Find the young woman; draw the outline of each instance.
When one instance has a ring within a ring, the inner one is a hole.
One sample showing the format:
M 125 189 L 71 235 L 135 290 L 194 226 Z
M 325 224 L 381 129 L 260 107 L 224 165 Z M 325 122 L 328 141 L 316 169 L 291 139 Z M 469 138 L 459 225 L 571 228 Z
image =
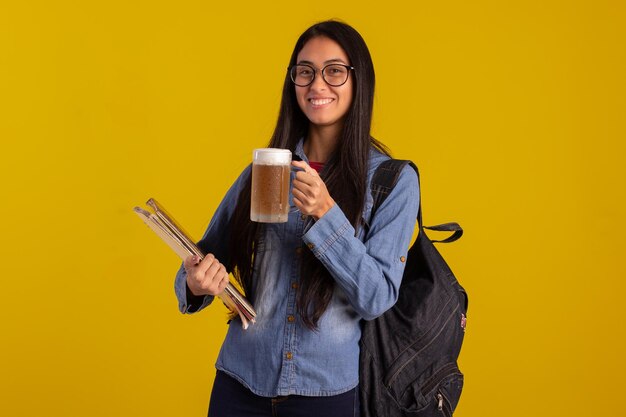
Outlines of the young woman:
M 176 278 L 176 291 L 181 312 L 192 313 L 206 307 L 228 284 L 228 271 L 240 282 L 257 312 L 257 323 L 244 330 L 238 320 L 231 323 L 216 364 L 218 370 L 210 402 L 209 416 L 359 416 L 358 380 L 360 321 L 373 319 L 391 307 L 396 301 L 419 204 L 417 176 L 409 166 L 402 171 L 397 185 L 371 219 L 372 200 L 369 185 L 376 167 L 389 157 L 380 143 L 370 136 L 374 89 L 374 68 L 365 42 L 353 27 L 334 21 L 327 21 L 312 26 L 302 34 L 296 43 L 285 79 L 279 118 L 268 147 L 290 149 L 294 156 L 290 200 L 291 208 L 287 223 L 268 224 L 250 222 L 251 167 L 246 168 L 225 196 L 199 245 L 207 255 L 201 262 L 191 257 L 185 261 Z

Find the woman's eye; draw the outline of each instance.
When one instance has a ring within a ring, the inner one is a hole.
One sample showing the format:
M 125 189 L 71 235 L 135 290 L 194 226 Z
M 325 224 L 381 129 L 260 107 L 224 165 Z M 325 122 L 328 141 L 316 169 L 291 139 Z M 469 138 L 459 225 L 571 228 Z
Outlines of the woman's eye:
M 330 69 L 329 67 L 330 73 L 330 74 L 334 75 L 338 75 L 343 73 L 345 72 L 345 68 L 343 67 L 331 67 Z

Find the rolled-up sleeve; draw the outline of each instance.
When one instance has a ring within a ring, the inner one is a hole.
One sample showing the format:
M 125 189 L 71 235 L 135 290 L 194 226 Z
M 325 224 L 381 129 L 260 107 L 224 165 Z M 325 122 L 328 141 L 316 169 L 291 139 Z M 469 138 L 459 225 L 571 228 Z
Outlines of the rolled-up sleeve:
M 335 204 L 327 213 L 313 224 L 303 236 L 304 242 L 330 273 L 346 295 L 356 312 L 366 320 L 374 319 L 393 306 L 397 300 L 409 245 L 414 230 L 419 204 L 419 187 L 416 172 L 409 166 L 405 166 L 399 177 L 397 184 L 370 221 L 370 228 L 363 242 L 356 237 L 354 229 L 339 206 Z
M 212 218 L 210 223 L 202 238 L 198 243 L 198 247 L 206 254 L 211 253 L 221 262 L 228 256 L 228 227 L 239 195 L 250 175 L 251 171 L 251 164 L 242 173 L 228 191 L 218 207 Z M 178 300 L 178 304 L 180 312 L 186 314 L 196 313 L 212 303 L 214 297 L 208 295 L 203 298 L 201 303 L 193 303 L 189 300 L 186 282 L 186 273 L 182 263 L 175 277 L 175 292 Z

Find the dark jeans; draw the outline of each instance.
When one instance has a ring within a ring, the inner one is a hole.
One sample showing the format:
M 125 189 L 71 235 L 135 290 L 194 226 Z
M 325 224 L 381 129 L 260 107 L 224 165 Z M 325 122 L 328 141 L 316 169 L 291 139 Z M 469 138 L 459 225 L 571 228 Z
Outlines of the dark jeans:
M 359 397 L 358 387 L 345 393 L 334 396 L 320 397 L 310 397 L 293 395 L 273 398 L 257 396 L 236 380 L 221 371 L 217 371 L 209 406 L 208 417 L 359 417 Z

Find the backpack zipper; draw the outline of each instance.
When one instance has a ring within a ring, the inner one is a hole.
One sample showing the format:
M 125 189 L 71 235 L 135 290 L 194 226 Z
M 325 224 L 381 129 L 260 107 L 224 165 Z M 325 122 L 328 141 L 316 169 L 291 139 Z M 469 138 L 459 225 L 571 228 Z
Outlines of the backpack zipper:
M 455 363 L 450 363 L 437 371 L 426 383 L 421 390 L 422 396 L 427 396 L 431 390 L 437 386 L 440 382 L 449 376 L 454 375 L 462 375 L 460 371 Z
M 450 402 L 446 396 L 440 391 L 439 391 L 437 395 L 438 403 L 438 408 L 442 413 L 445 417 L 452 417 L 452 408 Z

